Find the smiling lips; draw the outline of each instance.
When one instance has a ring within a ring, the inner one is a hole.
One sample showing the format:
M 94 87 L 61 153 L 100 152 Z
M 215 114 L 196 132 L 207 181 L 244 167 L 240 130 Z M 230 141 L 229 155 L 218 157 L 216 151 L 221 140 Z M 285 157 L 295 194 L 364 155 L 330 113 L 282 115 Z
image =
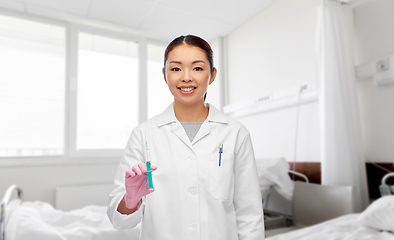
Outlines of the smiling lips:
M 191 94 L 194 92 L 197 87 L 193 86 L 183 86 L 178 88 L 182 94 L 186 95 Z

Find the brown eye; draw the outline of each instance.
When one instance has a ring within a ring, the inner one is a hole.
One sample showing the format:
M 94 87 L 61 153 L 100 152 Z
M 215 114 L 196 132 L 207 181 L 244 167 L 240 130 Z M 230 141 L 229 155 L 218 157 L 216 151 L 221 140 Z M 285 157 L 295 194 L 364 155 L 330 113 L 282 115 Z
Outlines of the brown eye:
M 200 67 L 197 67 L 193 69 L 197 71 L 201 71 L 204 70 Z
M 180 68 L 176 67 L 175 67 L 170 70 L 172 71 L 180 71 Z

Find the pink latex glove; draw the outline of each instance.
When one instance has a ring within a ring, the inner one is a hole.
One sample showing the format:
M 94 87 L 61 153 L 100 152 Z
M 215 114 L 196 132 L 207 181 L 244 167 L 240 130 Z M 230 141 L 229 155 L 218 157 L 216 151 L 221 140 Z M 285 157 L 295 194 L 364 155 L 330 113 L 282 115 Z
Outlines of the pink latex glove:
M 140 162 L 138 165 L 134 165 L 131 170 L 126 171 L 125 179 L 125 183 L 126 193 L 123 199 L 126 203 L 126 207 L 130 209 L 135 209 L 138 205 L 142 197 L 153 192 L 154 188 L 149 189 L 148 184 L 147 169 L 145 163 Z M 158 167 L 151 165 L 152 172 Z

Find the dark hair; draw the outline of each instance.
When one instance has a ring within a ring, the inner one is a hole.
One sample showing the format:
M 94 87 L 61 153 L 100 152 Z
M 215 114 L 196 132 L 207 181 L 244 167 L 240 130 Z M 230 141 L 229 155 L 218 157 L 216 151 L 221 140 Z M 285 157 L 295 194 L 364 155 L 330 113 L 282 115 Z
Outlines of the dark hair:
M 171 42 L 170 42 L 165 51 L 164 56 L 164 70 L 165 68 L 165 64 L 168 58 L 168 54 L 176 47 L 183 44 L 198 47 L 202 49 L 206 54 L 206 56 L 210 64 L 210 69 L 212 73 L 214 69 L 213 54 L 213 52 L 209 44 L 203 39 L 197 36 L 193 35 L 189 35 L 183 36 L 183 35 L 176 38 Z

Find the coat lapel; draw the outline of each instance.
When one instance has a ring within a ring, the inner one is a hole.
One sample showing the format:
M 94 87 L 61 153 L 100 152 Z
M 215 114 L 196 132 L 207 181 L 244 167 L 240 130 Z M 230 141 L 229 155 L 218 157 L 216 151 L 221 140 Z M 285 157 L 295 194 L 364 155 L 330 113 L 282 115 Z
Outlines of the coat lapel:
M 188 146 L 192 149 L 193 149 L 190 141 L 181 123 L 177 120 L 172 125 L 172 132 L 181 140 Z
M 213 106 L 210 104 L 206 103 L 206 105 L 209 109 L 209 113 L 207 118 L 202 125 L 194 139 L 192 145 L 193 145 L 206 136 L 210 134 L 211 130 L 211 124 L 214 123 L 218 123 L 227 124 L 227 120 L 226 116 L 219 111 Z
M 193 145 L 200 140 L 206 136 L 210 133 L 210 125 L 209 121 L 205 120 L 207 121 L 204 121 L 199 130 L 197 133 L 197 134 L 193 140 L 192 145 Z
M 182 125 L 177 119 L 175 115 L 173 107 L 173 103 L 167 107 L 167 108 L 159 117 L 158 127 L 161 127 L 168 124 L 171 124 L 171 129 L 174 134 L 189 147 L 192 148 L 191 142 L 190 141 Z

